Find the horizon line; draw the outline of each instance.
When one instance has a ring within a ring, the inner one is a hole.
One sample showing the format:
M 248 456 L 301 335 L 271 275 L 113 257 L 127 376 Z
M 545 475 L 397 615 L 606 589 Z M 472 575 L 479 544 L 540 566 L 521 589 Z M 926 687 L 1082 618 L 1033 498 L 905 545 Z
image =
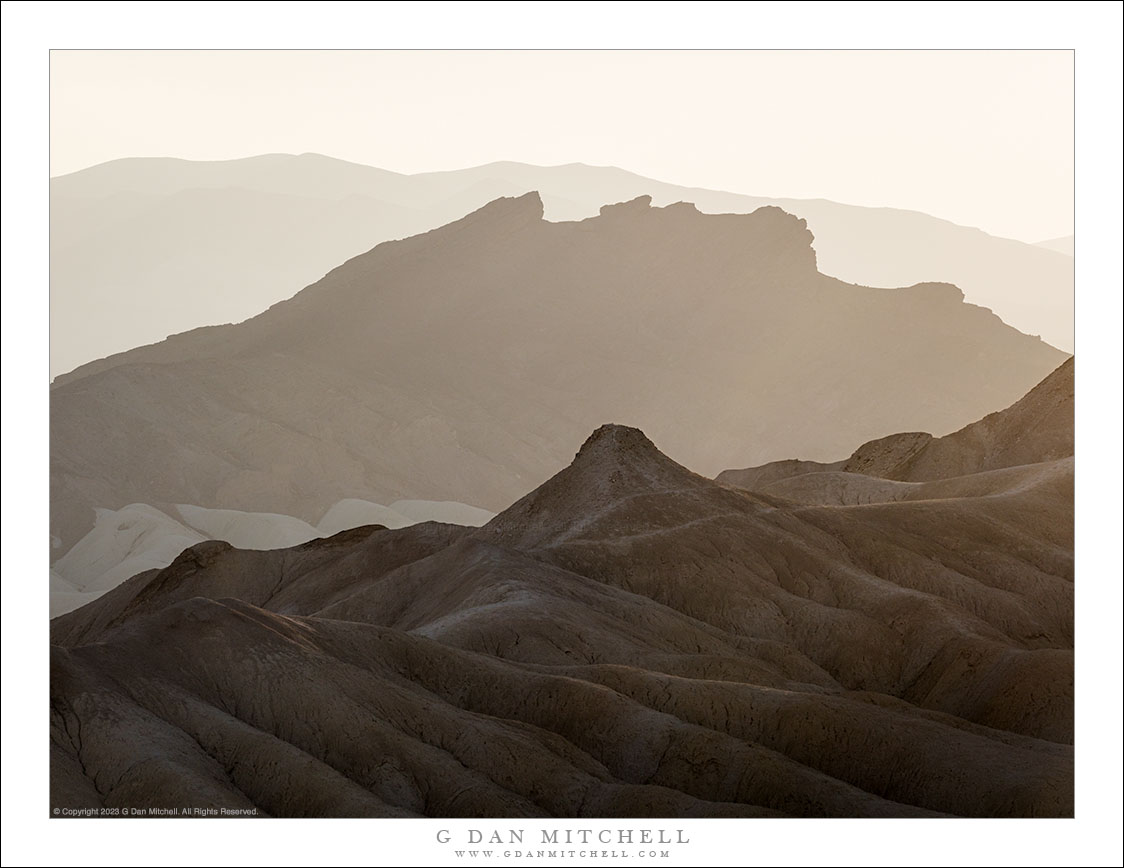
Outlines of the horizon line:
M 1035 247 L 1051 242 L 1076 237 L 1074 232 L 1031 241 L 993 233 L 979 226 L 965 224 L 918 209 L 892 205 L 870 205 L 839 201 L 822 196 L 806 197 L 766 195 L 671 182 L 651 177 L 614 165 L 602 165 L 578 161 L 546 165 L 511 159 L 500 159 L 448 169 L 429 170 L 409 173 L 313 151 L 296 153 L 277 151 L 213 160 L 151 155 L 119 157 L 48 177 L 52 182 L 113 164 L 134 161 L 163 161 L 198 164 L 203 163 L 232 163 L 271 158 L 301 159 L 308 156 L 406 178 L 456 173 L 482 169 L 494 166 L 511 165 L 546 170 L 580 167 L 590 169 L 616 171 L 644 180 L 685 190 L 777 201 L 808 202 L 824 202 L 852 208 L 897 211 L 920 215 L 962 228 L 980 232 L 992 238 L 1008 240 Z M 1063 255 L 1069 255 L 1058 251 L 1051 251 Z

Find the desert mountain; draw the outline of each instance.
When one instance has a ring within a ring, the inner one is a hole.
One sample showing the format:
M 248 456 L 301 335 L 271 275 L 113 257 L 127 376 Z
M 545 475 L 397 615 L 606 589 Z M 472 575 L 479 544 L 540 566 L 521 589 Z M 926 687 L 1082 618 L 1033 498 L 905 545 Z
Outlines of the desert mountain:
M 376 524 L 393 529 L 436 520 L 468 526 L 482 526 L 495 514 L 463 504 L 420 501 L 398 501 L 388 506 L 350 498 L 332 506 L 315 527 L 292 516 L 221 509 L 209 509 L 186 504 L 164 505 L 162 509 L 146 504 L 131 504 L 118 510 L 96 509 L 94 527 L 51 566 L 50 617 L 72 611 L 140 572 L 167 567 L 185 548 L 205 540 L 219 540 L 240 548 L 263 550 L 286 548 L 360 526 Z
M 1072 474 L 986 496 L 842 507 L 805 506 L 720 485 L 676 465 L 637 429 L 610 425 L 593 432 L 568 467 L 479 529 L 429 523 L 396 530 L 363 527 L 282 551 L 242 551 L 212 540 L 188 548 L 167 569 L 144 572 L 52 624 L 51 804 L 127 806 L 188 803 L 287 816 L 930 816 L 1072 816 Z
M 714 475 L 737 455 L 754 464 L 798 453 L 822 461 L 885 431 L 919 429 L 943 434 L 1014 400 L 1064 359 L 1063 353 L 1004 324 L 992 312 L 966 303 L 953 285 L 925 284 L 894 290 L 859 287 L 820 274 L 806 222 L 772 206 L 744 215 L 705 215 L 686 202 L 655 209 L 647 197 L 603 208 L 597 217 L 575 222 L 547 223 L 538 194 L 494 201 L 461 220 L 419 236 L 386 243 L 343 264 L 298 295 L 241 324 L 200 329 L 85 366 L 57 380 L 51 395 L 51 532 L 64 552 L 91 529 L 95 509 L 167 503 L 289 515 L 313 523 L 338 499 L 456 501 L 498 511 L 548 477 L 575 441 L 605 417 L 641 424 L 695 471 Z
M 1065 254 L 1072 257 L 1074 254 L 1074 246 L 1075 238 L 1073 234 L 1052 239 L 1037 242 L 1037 246 Z
M 843 280 L 869 286 L 900 287 L 927 281 L 951 282 L 963 289 L 969 302 L 993 309 L 1006 322 L 1067 351 L 1072 351 L 1073 260 L 1056 250 L 997 237 L 916 212 L 851 206 L 823 200 L 772 199 L 675 186 L 613 168 L 572 165 L 545 167 L 503 162 L 451 172 L 404 175 L 311 154 L 276 154 L 222 162 L 194 162 L 170 159 L 124 159 L 51 180 L 51 255 L 52 377 L 86 362 L 200 326 L 240 321 L 291 295 L 342 262 L 385 240 L 407 237 L 451 222 L 495 199 L 539 190 L 549 220 L 577 220 L 596 215 L 602 205 L 650 194 L 657 206 L 688 200 L 707 213 L 749 213 L 764 205 L 775 205 L 806 220 L 816 238 L 820 270 Z
M 848 459 L 830 463 L 787 460 L 741 470 L 726 470 L 716 478 L 723 483 L 800 499 L 807 495 L 826 495 L 847 502 L 923 497 L 927 491 L 946 490 L 948 486 L 920 486 L 896 485 L 885 480 L 918 483 L 1071 459 L 1074 454 L 1074 361 L 1072 356 L 1016 403 L 942 438 L 919 432 L 895 434 L 862 444 Z M 1026 467 L 1020 471 L 994 474 L 985 478 L 1010 484 L 1022 476 L 1039 472 L 1045 468 Z

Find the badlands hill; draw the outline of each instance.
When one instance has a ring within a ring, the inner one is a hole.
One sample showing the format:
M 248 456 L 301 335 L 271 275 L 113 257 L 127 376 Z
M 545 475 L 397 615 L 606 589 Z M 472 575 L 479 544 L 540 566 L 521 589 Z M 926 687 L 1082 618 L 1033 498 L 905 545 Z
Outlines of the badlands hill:
M 937 280 L 961 286 L 969 302 L 993 309 L 1005 322 L 1067 351 L 1073 350 L 1073 259 L 1058 250 L 997 237 L 918 212 L 851 206 L 823 200 L 772 199 L 671 185 L 615 168 L 576 164 L 546 167 L 504 162 L 455 171 L 405 175 L 312 154 L 273 154 L 222 162 L 151 159 L 116 160 L 51 180 L 51 376 L 56 376 L 87 362 L 199 326 L 240 321 L 297 292 L 343 261 L 383 241 L 410 236 L 449 223 L 495 199 L 540 190 L 548 220 L 578 220 L 596 215 L 602 205 L 650 194 L 657 206 L 690 200 L 706 213 L 749 213 L 762 206 L 775 205 L 806 220 L 816 239 L 821 271 L 865 286 L 896 287 Z
M 772 206 L 747 214 L 706 215 L 686 202 L 655 209 L 647 197 L 603 208 L 598 216 L 577 222 L 547 223 L 538 194 L 501 199 L 439 230 L 384 244 L 345 263 L 292 298 L 241 324 L 200 329 L 85 366 L 57 380 L 51 394 L 51 529 L 60 556 L 92 528 L 95 510 L 163 503 L 284 514 L 313 524 L 339 499 L 455 501 L 497 511 L 547 478 L 588 430 L 610 417 L 641 426 L 692 469 L 710 475 L 730 465 L 732 455 L 754 464 L 798 453 L 822 461 L 887 430 L 949 432 L 1016 399 L 1066 357 L 1053 347 L 1020 333 L 948 284 L 926 284 L 891 290 L 852 285 L 820 274 L 806 222 Z
M 842 507 L 806 506 L 721 485 L 676 465 L 637 429 L 611 425 L 594 431 L 569 466 L 479 529 L 429 523 L 396 530 L 366 527 L 280 551 L 242 551 L 212 540 L 194 545 L 166 569 L 144 572 L 52 624 L 51 804 L 122 807 L 179 804 L 250 808 L 275 816 L 1073 816 L 1073 584 L 1071 471 L 995 495 Z
M 482 526 L 495 514 L 463 504 L 420 501 L 398 501 L 388 506 L 350 498 L 334 504 L 315 526 L 288 515 L 205 508 L 186 504 L 166 505 L 130 504 L 118 510 L 97 509 L 94 527 L 50 567 L 50 617 L 76 609 L 140 572 L 167 567 L 187 547 L 206 540 L 219 540 L 241 548 L 264 550 L 286 548 L 356 527 L 376 524 L 393 529 L 430 521 L 440 521 L 468 526 Z
M 722 483 L 797 498 L 825 496 L 845 502 L 861 502 L 921 496 L 924 491 L 949 489 L 949 485 L 916 488 L 883 480 L 918 483 L 1025 466 L 1022 470 L 994 474 L 985 478 L 1010 483 L 1024 475 L 1040 471 L 1031 465 L 1063 461 L 1074 456 L 1074 358 L 1070 358 L 1016 403 L 942 438 L 919 432 L 895 434 L 862 444 L 848 459 L 830 463 L 787 460 L 739 470 L 726 470 L 716 478 Z

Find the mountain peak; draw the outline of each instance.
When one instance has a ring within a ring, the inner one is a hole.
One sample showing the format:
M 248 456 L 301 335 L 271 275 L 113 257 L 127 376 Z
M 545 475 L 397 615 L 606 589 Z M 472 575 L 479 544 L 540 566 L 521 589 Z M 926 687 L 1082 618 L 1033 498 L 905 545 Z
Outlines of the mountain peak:
M 645 211 L 652 207 L 652 195 L 641 195 L 631 200 L 617 203 L 603 205 L 599 210 L 600 216 L 613 216 L 630 214 Z
M 661 490 L 667 488 L 677 488 L 697 480 L 708 483 L 668 457 L 638 428 L 617 424 L 605 424 L 596 429 L 584 442 L 571 463 L 556 479 L 564 475 L 573 479 L 582 478 L 581 487 L 601 488 L 607 483 L 606 494 L 610 489 L 616 494 L 627 488 L 629 494 L 641 489 Z
M 593 432 L 582 445 L 575 457 L 575 462 L 588 458 L 596 454 L 623 456 L 629 455 L 664 456 L 641 429 L 618 424 L 611 423 L 602 425 Z
M 623 504 L 634 504 L 638 499 L 671 491 L 706 490 L 716 487 L 713 482 L 697 475 L 664 455 L 640 429 L 617 424 L 605 424 L 596 429 L 582 445 L 571 464 L 493 519 L 481 532 L 490 537 L 515 537 L 536 545 L 561 538 L 593 522 Z
M 538 191 L 530 191 L 522 195 L 511 197 L 500 197 L 489 202 L 468 215 L 468 218 L 484 217 L 509 218 L 513 217 L 525 219 L 531 221 L 542 221 L 545 213 L 543 201 Z

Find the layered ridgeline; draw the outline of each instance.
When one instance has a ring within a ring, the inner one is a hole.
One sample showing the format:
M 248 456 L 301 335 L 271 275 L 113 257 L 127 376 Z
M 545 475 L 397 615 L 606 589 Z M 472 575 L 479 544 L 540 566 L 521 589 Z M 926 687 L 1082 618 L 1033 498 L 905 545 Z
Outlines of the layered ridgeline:
M 720 485 L 665 458 L 639 429 L 606 425 L 593 433 L 567 468 L 479 529 L 431 523 L 395 530 L 364 527 L 282 551 L 243 551 L 215 541 L 195 544 L 166 569 L 142 573 L 52 624 L 51 804 L 121 807 L 182 804 L 247 809 L 278 816 L 926 816 L 1072 816 L 1073 649 L 1072 469 L 1003 491 L 864 506 L 807 506 Z
M 613 168 L 575 165 L 544 167 L 502 162 L 464 170 L 408 176 L 311 154 L 297 156 L 277 154 L 223 162 L 194 162 L 170 159 L 126 159 L 97 166 L 51 180 L 52 377 L 89 361 L 201 325 L 240 321 L 295 293 L 341 262 L 384 240 L 404 237 L 441 226 L 498 197 L 541 191 L 548 220 L 575 220 L 595 215 L 601 205 L 650 194 L 658 206 L 684 200 L 709 213 L 748 213 L 763 205 L 775 205 L 806 219 L 816 239 L 821 271 L 862 285 L 894 287 L 935 280 L 953 283 L 965 291 L 968 301 L 993 309 L 1004 321 L 1069 352 L 1073 347 L 1073 261 L 1054 241 L 1032 246 L 916 212 L 851 206 L 823 200 L 771 199 L 675 186 Z
M 314 523 L 339 499 L 456 501 L 497 512 L 548 477 L 586 433 L 607 417 L 641 426 L 694 471 L 713 475 L 739 458 L 748 465 L 798 454 L 825 461 L 885 431 L 920 429 L 942 434 L 1013 401 L 1065 358 L 1059 351 L 1002 323 L 992 312 L 965 303 L 958 288 L 940 283 L 886 291 L 847 284 L 818 273 L 812 236 L 802 220 L 770 206 L 747 215 L 704 215 L 687 203 L 654 209 L 647 198 L 603 208 L 599 216 L 578 222 L 547 223 L 539 195 L 497 201 L 437 231 L 382 245 L 345 263 L 294 297 L 243 323 L 197 330 L 84 367 L 57 380 L 51 394 L 51 531 L 59 556 L 91 529 L 96 510 L 165 503 L 283 514 Z
M 796 499 L 823 502 L 854 503 L 923 498 L 936 491 L 948 493 L 963 485 L 968 493 L 984 494 L 983 486 L 1002 488 L 1020 484 L 1040 474 L 1072 473 L 1074 450 L 1074 359 L 1070 358 L 1018 402 L 942 438 L 921 431 L 891 435 L 862 444 L 849 458 L 829 463 L 801 460 L 784 460 L 746 469 L 725 471 L 716 478 L 722 483 Z
M 350 498 L 333 505 L 315 525 L 288 515 L 205 508 L 186 504 L 163 505 L 131 504 L 117 510 L 97 509 L 94 527 L 50 567 L 50 614 L 52 618 L 84 605 L 139 572 L 167 567 L 185 548 L 206 540 L 220 540 L 241 548 L 264 550 L 286 548 L 362 525 L 376 524 L 389 528 L 400 528 L 427 521 L 440 521 L 468 526 L 483 526 L 495 514 L 463 504 L 420 501 L 398 501 L 388 506 Z

